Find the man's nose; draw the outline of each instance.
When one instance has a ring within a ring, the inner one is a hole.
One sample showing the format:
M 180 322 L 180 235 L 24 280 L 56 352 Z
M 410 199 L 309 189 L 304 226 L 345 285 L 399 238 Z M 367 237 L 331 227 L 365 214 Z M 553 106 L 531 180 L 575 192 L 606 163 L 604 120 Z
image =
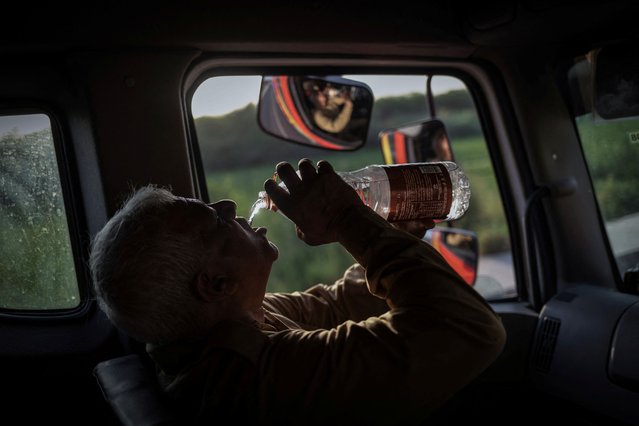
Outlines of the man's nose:
M 217 211 L 218 215 L 225 219 L 230 220 L 235 219 L 236 215 L 237 205 L 233 200 L 221 200 L 214 203 L 208 204 L 212 207 Z

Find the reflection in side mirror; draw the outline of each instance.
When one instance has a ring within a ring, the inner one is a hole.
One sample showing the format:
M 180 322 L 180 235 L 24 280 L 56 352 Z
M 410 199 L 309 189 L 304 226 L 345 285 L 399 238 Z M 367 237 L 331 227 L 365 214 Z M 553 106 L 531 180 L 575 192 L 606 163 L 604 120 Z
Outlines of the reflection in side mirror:
M 474 286 L 477 277 L 478 259 L 478 239 L 474 232 L 462 229 L 452 228 L 443 228 L 437 227 L 427 231 L 424 240 L 431 244 L 444 258 L 449 264 L 464 280 L 468 284 Z
M 282 139 L 309 146 L 332 150 L 356 150 L 365 144 L 372 108 L 373 96 L 369 87 L 363 83 L 338 77 L 288 76 L 263 76 L 258 107 L 258 123 L 265 132 Z
M 383 157 L 386 164 L 398 164 L 420 162 L 454 161 L 453 155 L 449 138 L 444 125 L 440 120 L 433 119 L 396 128 L 383 130 L 379 134 L 379 141 Z

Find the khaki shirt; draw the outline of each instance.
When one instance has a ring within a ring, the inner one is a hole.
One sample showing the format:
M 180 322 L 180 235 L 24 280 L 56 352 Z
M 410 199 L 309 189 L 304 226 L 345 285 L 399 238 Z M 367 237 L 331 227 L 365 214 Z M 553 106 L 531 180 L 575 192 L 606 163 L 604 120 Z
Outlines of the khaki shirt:
M 340 224 L 340 241 L 358 261 L 333 286 L 317 285 L 305 291 L 288 294 L 267 294 L 264 299 L 265 323 L 219 322 L 204 339 L 146 348 L 159 367 L 159 379 L 164 388 L 176 401 L 188 420 L 210 425 L 255 422 L 262 424 L 417 424 L 491 364 L 501 351 L 505 340 L 505 333 L 500 320 L 485 301 L 455 273 L 430 245 L 393 227 L 367 208 L 354 209 Z

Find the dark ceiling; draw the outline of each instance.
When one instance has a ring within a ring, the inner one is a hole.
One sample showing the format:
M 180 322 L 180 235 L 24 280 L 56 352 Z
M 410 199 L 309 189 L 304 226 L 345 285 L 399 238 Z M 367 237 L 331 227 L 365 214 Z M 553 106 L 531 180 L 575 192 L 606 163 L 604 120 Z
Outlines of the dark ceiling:
M 209 51 L 270 51 L 397 54 L 414 53 L 449 56 L 466 56 L 478 46 L 527 46 L 535 44 L 551 44 L 577 40 L 610 39 L 631 32 L 638 7 L 631 1 L 585 2 L 559 2 L 543 1 L 495 2 L 478 6 L 476 2 L 412 2 L 398 0 L 381 3 L 366 1 L 335 2 L 323 1 L 264 1 L 260 2 L 238 1 L 227 4 L 214 1 L 192 1 L 170 2 L 103 1 L 72 7 L 53 2 L 43 6 L 31 3 L 17 5 L 9 20 L 7 14 L 0 29 L 0 46 L 4 51 L 75 50 L 128 47 L 133 48 L 173 48 Z

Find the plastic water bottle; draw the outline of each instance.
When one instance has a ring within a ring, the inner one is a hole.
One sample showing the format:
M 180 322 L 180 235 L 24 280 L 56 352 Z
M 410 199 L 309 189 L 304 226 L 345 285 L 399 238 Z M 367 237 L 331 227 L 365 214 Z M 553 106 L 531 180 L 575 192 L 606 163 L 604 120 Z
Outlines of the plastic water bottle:
M 459 219 L 468 210 L 471 192 L 468 179 L 464 172 L 456 163 L 444 161 L 427 163 L 412 163 L 392 165 L 371 165 L 355 171 L 347 172 L 336 172 L 344 181 L 354 188 L 364 203 L 389 222 L 429 219 L 448 221 Z M 265 191 L 259 191 L 258 198 L 251 210 L 249 220 L 250 224 L 260 209 L 278 210 Z M 283 182 L 279 185 L 285 187 Z

